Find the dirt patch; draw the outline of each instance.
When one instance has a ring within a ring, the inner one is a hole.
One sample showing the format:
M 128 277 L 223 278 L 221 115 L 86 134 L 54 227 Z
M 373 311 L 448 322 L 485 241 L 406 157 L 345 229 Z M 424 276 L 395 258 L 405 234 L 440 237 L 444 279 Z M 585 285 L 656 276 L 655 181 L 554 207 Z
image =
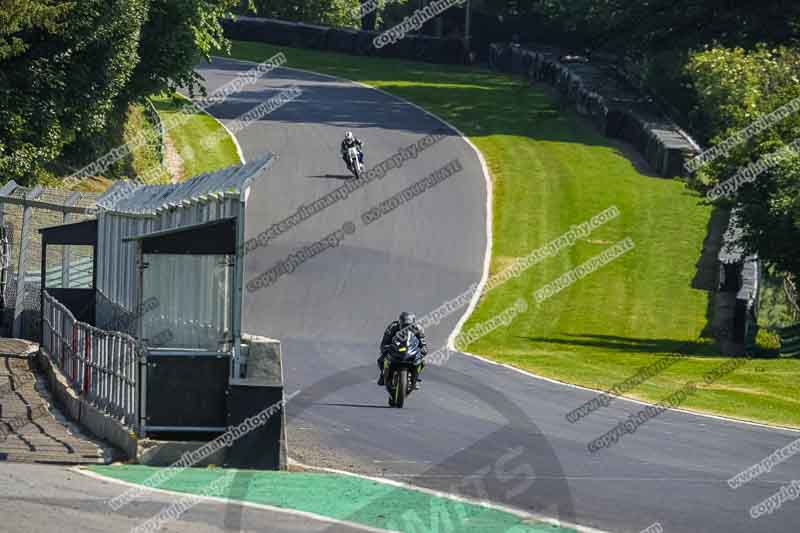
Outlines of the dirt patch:
M 176 183 L 183 180 L 184 175 L 184 169 L 183 160 L 176 148 L 174 143 L 169 135 L 165 135 L 164 142 L 164 165 L 171 176 L 172 183 Z

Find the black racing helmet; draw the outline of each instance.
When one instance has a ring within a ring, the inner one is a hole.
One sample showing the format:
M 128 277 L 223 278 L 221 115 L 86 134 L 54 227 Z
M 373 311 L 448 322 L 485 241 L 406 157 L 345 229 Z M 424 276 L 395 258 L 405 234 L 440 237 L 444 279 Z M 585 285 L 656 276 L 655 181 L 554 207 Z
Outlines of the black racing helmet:
M 399 317 L 399 322 L 402 327 L 407 327 L 414 324 L 416 321 L 416 317 L 414 313 L 406 312 L 402 312 Z

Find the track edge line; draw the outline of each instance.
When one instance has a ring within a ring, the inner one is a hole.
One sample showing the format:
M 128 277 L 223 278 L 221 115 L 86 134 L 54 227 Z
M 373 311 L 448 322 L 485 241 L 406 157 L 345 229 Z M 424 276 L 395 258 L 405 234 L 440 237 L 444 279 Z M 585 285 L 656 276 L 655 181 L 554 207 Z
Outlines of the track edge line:
M 300 510 L 278 507 L 267 504 L 262 504 L 227 498 L 217 497 L 150 487 L 99 474 L 78 466 L 69 468 L 74 472 L 95 479 L 118 484 L 132 488 L 144 489 L 148 491 L 173 496 L 181 496 L 192 497 L 206 501 L 212 501 L 218 503 L 239 505 L 256 509 L 293 515 L 333 524 L 341 525 L 375 533 L 401 533 L 338 519 Z
M 506 363 L 495 361 L 483 356 L 464 351 L 454 350 L 456 352 L 492 365 L 499 366 L 523 375 L 539 380 L 571 388 L 602 394 L 607 392 L 600 389 L 596 389 L 543 376 L 527 371 Z M 768 429 L 786 431 L 794 433 L 800 433 L 800 428 L 791 427 L 758 422 L 721 415 L 699 412 L 688 409 L 674 408 L 666 408 L 667 411 L 713 419 L 726 422 L 751 426 Z M 624 396 L 618 396 L 610 395 L 616 400 L 620 400 L 646 406 L 653 406 L 653 403 Z
M 390 479 L 375 477 L 337 469 L 307 465 L 299 461 L 290 458 L 289 463 L 307 469 L 355 477 L 399 488 L 421 492 L 429 495 L 479 506 L 508 513 L 523 519 L 531 519 L 554 526 L 574 529 L 582 533 L 610 533 L 606 531 L 562 521 L 554 518 L 488 501 L 479 500 L 452 493 L 441 491 Z
M 494 361 L 483 356 L 464 351 L 460 351 L 455 348 L 454 341 L 466 321 L 476 306 L 488 277 L 489 265 L 491 260 L 492 240 L 492 207 L 491 203 L 492 195 L 491 177 L 488 168 L 482 155 L 475 145 L 455 126 L 431 112 L 412 102 L 379 88 L 357 81 L 341 77 L 298 68 L 282 66 L 278 69 L 293 70 L 350 83 L 382 93 L 407 104 L 421 111 L 446 125 L 457 134 L 475 151 L 482 166 L 484 175 L 487 185 L 487 252 L 484 258 L 484 272 L 473 297 L 464 314 L 457 323 L 446 344 L 447 349 L 495 365 L 500 366 L 532 378 L 567 387 L 599 393 L 603 391 L 539 375 L 507 364 Z M 671 411 L 733 423 L 769 429 L 800 433 L 800 428 L 776 425 L 693 411 L 686 409 L 667 409 Z M 616 399 L 632 402 L 641 405 L 654 405 L 650 403 L 622 396 L 615 396 Z M 254 61 L 213 55 L 212 57 L 224 60 L 258 64 Z

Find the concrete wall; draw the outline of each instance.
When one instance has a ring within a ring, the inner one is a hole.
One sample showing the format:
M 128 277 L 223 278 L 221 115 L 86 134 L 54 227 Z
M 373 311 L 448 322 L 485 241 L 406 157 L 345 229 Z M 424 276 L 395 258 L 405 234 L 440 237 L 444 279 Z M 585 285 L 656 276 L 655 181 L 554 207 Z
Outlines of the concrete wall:
M 170 466 L 184 454 L 200 448 L 206 442 L 166 441 L 158 441 L 147 439 L 138 439 L 134 432 L 112 416 L 104 413 L 73 391 L 68 380 L 51 360 L 44 348 L 40 348 L 35 361 L 47 378 L 50 391 L 66 416 L 79 424 L 97 438 L 109 443 L 121 450 L 129 460 L 152 466 Z M 283 386 L 282 358 L 280 341 L 260 336 L 243 335 L 243 342 L 247 344 L 248 360 L 245 378 L 238 381 L 245 384 L 252 380 L 253 386 Z M 280 461 L 282 470 L 287 468 L 286 411 L 284 407 L 280 411 L 281 420 Z M 195 466 L 218 465 L 226 464 L 227 448 L 223 448 L 198 462 Z
M 145 439 L 140 439 L 138 443 L 137 453 L 135 458 L 137 463 L 150 466 L 164 467 L 173 465 L 185 454 L 190 453 L 204 446 L 207 442 L 193 441 L 165 441 Z M 193 465 L 199 467 L 205 467 L 211 465 L 221 466 L 226 462 L 227 448 L 223 447 Z
M 244 377 L 268 381 L 277 386 L 283 386 L 282 356 L 281 353 L 281 344 L 279 340 L 261 336 L 256 336 L 244 333 L 242 337 L 243 349 L 247 358 L 247 362 Z
M 242 334 L 243 353 L 248 357 L 244 377 L 237 383 L 254 386 L 283 386 L 283 379 L 281 346 L 280 341 L 265 337 Z M 168 441 L 140 439 L 134 456 L 138 463 L 153 466 L 169 466 L 186 454 L 202 447 L 207 442 L 183 441 Z M 222 448 L 199 462 L 194 466 L 225 465 L 228 461 L 230 448 Z M 286 420 L 285 409 L 281 409 L 280 469 L 284 471 L 287 467 L 287 457 Z M 259 411 L 269 406 L 259 407 L 254 410 Z
M 120 421 L 101 411 L 75 393 L 69 385 L 69 382 L 56 365 L 50 359 L 44 348 L 40 348 L 36 358 L 37 365 L 46 375 L 50 392 L 62 409 L 65 415 L 80 425 L 96 437 L 118 448 L 129 458 L 135 458 L 137 454 L 137 438 L 130 428 L 125 427 Z
M 282 387 L 284 383 L 283 374 L 281 344 L 279 340 L 247 334 L 242 334 L 243 351 L 246 350 L 247 362 L 243 382 L 253 381 Z M 282 429 L 280 442 L 281 470 L 286 470 L 288 462 L 288 446 L 286 429 L 287 425 L 285 405 L 280 411 Z

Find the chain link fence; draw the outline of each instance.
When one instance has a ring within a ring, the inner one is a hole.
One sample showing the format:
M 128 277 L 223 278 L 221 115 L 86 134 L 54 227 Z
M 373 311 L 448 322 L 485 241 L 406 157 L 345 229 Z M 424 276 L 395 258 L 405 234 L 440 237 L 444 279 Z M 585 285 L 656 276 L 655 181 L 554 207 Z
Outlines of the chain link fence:
M 13 323 L 17 314 L 21 322 L 20 337 L 40 342 L 41 321 L 40 316 L 42 249 L 40 229 L 64 224 L 84 221 L 92 217 L 83 213 L 66 213 L 64 207 L 73 203 L 78 208 L 93 208 L 100 193 L 85 192 L 76 197 L 73 191 L 43 188 L 38 191 L 24 187 L 17 187 L 6 197 L 0 198 L 0 207 L 2 211 L 2 225 L 5 229 L 8 245 L 1 262 L 5 285 L 0 284 L 3 294 L 3 306 L 0 310 L 0 334 L 7 337 L 13 336 Z M 91 246 L 50 246 L 46 264 L 48 285 L 55 286 L 91 287 L 93 254 Z M 20 284 L 20 264 L 24 271 L 19 313 L 16 309 Z M 68 273 L 62 278 L 66 258 L 69 262 Z M 27 232 L 26 246 L 23 250 L 23 232 Z M 25 201 L 27 205 L 16 203 Z M 26 208 L 30 212 L 25 215 Z

